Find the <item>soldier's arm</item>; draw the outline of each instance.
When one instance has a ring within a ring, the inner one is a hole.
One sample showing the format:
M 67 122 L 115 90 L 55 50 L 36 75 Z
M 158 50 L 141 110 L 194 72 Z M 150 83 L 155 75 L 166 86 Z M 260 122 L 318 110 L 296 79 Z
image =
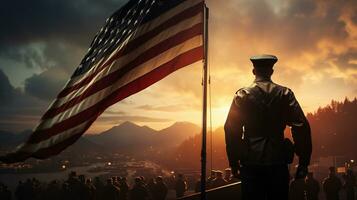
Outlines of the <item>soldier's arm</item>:
M 299 165 L 306 167 L 310 164 L 310 160 L 312 151 L 311 131 L 309 123 L 304 114 L 301 108 L 292 91 L 288 89 L 287 93 L 288 99 L 288 124 L 291 128 L 293 138 L 295 145 L 295 152 L 299 158 Z
M 242 140 L 242 122 L 241 117 L 239 113 L 239 109 L 235 102 L 235 98 L 231 105 L 228 115 L 227 119 L 224 126 L 225 133 L 226 149 L 229 162 L 229 164 L 232 169 L 232 173 L 235 169 L 235 173 L 239 166 L 239 160 L 237 148 L 240 144 L 240 142 L 238 142 Z

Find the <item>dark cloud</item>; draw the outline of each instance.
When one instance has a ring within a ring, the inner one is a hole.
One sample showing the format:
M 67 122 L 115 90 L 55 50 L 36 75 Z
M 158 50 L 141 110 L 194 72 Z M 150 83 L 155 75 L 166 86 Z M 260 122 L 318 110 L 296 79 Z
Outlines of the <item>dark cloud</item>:
M 66 79 L 64 78 L 69 76 L 61 70 L 61 68 L 51 68 L 51 69 L 44 72 L 38 75 L 34 75 L 26 80 L 24 90 L 25 88 L 25 92 L 31 95 L 40 99 L 49 101 L 54 99 L 60 91 L 60 89 L 64 86 Z
M 44 100 L 51 100 L 69 78 L 85 53 L 85 49 L 89 47 L 90 41 L 103 24 L 106 18 L 123 4 L 126 0 L 107 0 L 98 2 L 93 0 L 75 1 L 63 0 L 65 1 L 55 1 L 41 0 L 32 2 L 15 0 L 3 2 L 0 11 L 0 23 L 3 27 L 7 27 L 0 32 L 0 59 L 12 60 L 15 68 L 16 63 L 22 63 L 28 68 L 38 68 L 43 69 L 41 73 L 35 74 L 24 81 L 24 89 L 26 93 Z
M 87 45 L 103 23 L 105 18 L 107 17 L 123 4 L 124 0 L 106 0 L 102 1 L 90 0 L 73 1 L 69 0 L 53 1 L 55 0 L 44 0 L 28 1 L 14 0 L 2 2 L 0 10 L 0 23 L 2 27 L 4 27 L 0 33 L 0 42 L 1 46 L 24 44 L 33 42 L 54 39 L 52 40 L 71 42 L 80 45 Z
M 356 69 L 357 71 L 357 48 L 353 49 L 351 49 L 345 53 L 339 55 L 331 56 L 331 60 L 333 60 L 335 64 L 343 70 L 348 68 L 351 69 Z
M 42 73 L 34 75 L 25 80 L 24 88 L 25 92 L 31 95 L 39 98 L 43 100 L 51 100 L 56 97 L 56 95 L 65 84 L 70 77 L 76 67 L 77 63 L 79 63 L 82 55 L 81 51 L 76 47 L 69 44 L 60 44 L 53 42 L 49 42 L 43 49 L 42 53 L 49 67 L 45 69 Z
M 0 129 L 2 130 L 17 131 L 21 131 L 25 129 L 33 128 L 37 122 L 41 113 L 46 109 L 47 104 L 31 96 L 24 93 L 19 89 L 14 88 L 9 82 L 7 76 L 0 69 Z
M 10 83 L 8 77 L 6 76 L 2 70 L 0 70 L 0 107 L 6 106 L 8 104 L 14 99 L 15 95 L 15 90 Z

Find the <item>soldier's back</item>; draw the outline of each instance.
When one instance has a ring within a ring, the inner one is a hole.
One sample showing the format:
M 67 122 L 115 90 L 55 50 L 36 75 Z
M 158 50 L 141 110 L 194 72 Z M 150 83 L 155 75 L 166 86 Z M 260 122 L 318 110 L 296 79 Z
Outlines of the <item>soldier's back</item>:
M 237 91 L 235 99 L 236 103 L 241 109 L 240 113 L 243 118 L 244 124 L 244 131 L 243 136 L 248 148 L 246 159 L 242 159 L 241 162 L 247 165 L 267 165 L 286 164 L 285 159 L 284 130 L 287 124 L 289 102 L 293 95 L 292 91 L 286 87 L 276 84 L 270 80 L 266 80 L 256 80 L 251 86 L 243 88 Z

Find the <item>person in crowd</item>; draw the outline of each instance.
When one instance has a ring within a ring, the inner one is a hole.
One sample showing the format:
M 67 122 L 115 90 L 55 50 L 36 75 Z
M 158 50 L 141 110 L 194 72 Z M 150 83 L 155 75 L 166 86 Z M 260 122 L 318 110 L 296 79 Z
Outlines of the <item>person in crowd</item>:
M 91 179 L 92 178 L 87 178 L 86 181 L 86 189 L 88 196 L 88 200 L 95 200 L 96 198 L 96 189 Z
M 355 200 L 355 195 L 356 179 L 354 175 L 352 170 L 350 169 L 348 169 L 346 173 L 346 174 L 343 175 L 344 182 L 343 187 L 345 188 L 346 192 L 346 196 L 347 200 Z
M 224 180 L 223 176 L 223 172 L 221 171 L 216 171 L 216 177 L 212 182 L 212 187 L 214 188 L 223 186 L 227 184 L 227 182 L 228 181 Z
M 342 187 L 342 184 L 340 179 L 336 176 L 336 172 L 335 167 L 330 167 L 329 169 L 329 173 L 328 177 L 324 179 L 323 184 L 323 190 L 325 194 L 326 200 L 339 200 L 339 193 Z
M 27 179 L 25 183 L 24 184 L 23 197 L 27 200 L 34 200 L 35 198 L 34 184 L 32 180 L 31 179 Z
M 15 190 L 15 198 L 18 200 L 25 200 L 24 191 L 24 183 L 21 181 L 19 181 L 17 186 Z
M 111 177 L 111 178 L 114 186 L 119 187 L 119 181 L 120 177 L 118 176 L 115 176 Z
M 201 178 L 198 178 L 195 185 L 195 191 L 196 193 L 201 192 Z
M 313 172 L 309 172 L 305 180 L 306 198 L 306 200 L 319 200 L 319 196 L 320 188 L 319 182 L 313 177 Z
M 0 199 L 3 200 L 12 200 L 12 195 L 10 190 L 8 190 L 7 186 L 4 184 L 0 183 Z
M 155 180 L 156 184 L 154 186 L 152 195 L 153 199 L 154 200 L 165 200 L 168 192 L 168 188 L 163 179 L 161 176 L 157 176 Z
M 111 178 L 107 179 L 107 184 L 104 186 L 103 191 L 101 198 L 101 199 L 110 200 L 117 200 L 119 199 L 120 189 L 113 184 L 113 180 L 114 179 Z
M 233 183 L 234 181 L 232 177 L 231 169 L 230 168 L 226 168 L 225 171 L 224 179 L 229 185 L 229 183 Z
M 215 170 L 211 170 L 210 176 L 208 177 L 206 185 L 207 185 L 207 189 L 211 189 L 212 187 L 212 182 L 216 177 L 216 171 Z
M 62 185 L 60 194 L 60 198 L 61 200 L 63 199 L 68 200 L 72 199 L 71 194 L 71 188 L 70 190 L 68 182 L 64 182 Z
M 99 199 L 97 200 L 101 199 L 104 187 L 104 183 L 101 181 L 99 177 L 95 177 L 94 180 L 93 184 L 96 189 L 95 194 L 96 199 Z
M 138 177 L 136 178 L 135 179 L 135 183 L 132 189 L 131 189 L 129 194 L 130 200 L 145 200 L 149 198 L 149 193 L 147 189 L 144 184 L 142 177 Z
M 175 185 L 176 197 L 178 198 L 183 197 L 185 193 L 187 190 L 187 183 L 184 179 L 184 178 L 183 174 L 178 174 L 178 175 Z
M 147 184 L 146 180 L 144 176 L 140 176 L 139 179 L 140 177 L 142 183 L 146 188 Z
M 43 199 L 56 200 L 61 200 L 61 187 L 60 183 L 56 180 L 52 180 L 48 185 L 43 195 Z
M 120 200 L 126 200 L 128 198 L 129 186 L 127 182 L 127 181 L 126 177 L 123 177 L 119 180 L 120 182 L 119 186 L 120 190 Z
M 89 189 L 86 184 L 86 179 L 84 175 L 79 175 L 78 178 L 79 180 L 78 191 L 80 199 L 81 200 L 86 200 L 90 198 L 90 193 Z
M 154 178 L 150 178 L 148 181 L 147 185 L 146 186 L 146 187 L 148 190 L 150 197 L 152 197 L 154 192 L 154 190 L 156 183 Z
M 293 179 L 290 184 L 289 195 L 289 200 L 305 200 L 306 198 L 305 192 L 306 188 L 305 181 L 306 180 L 298 178 L 300 179 Z
M 70 200 L 74 200 L 81 199 L 81 191 L 80 193 L 81 187 L 81 183 L 77 174 L 75 171 L 72 171 L 68 176 L 67 182 L 68 184 L 69 194 Z

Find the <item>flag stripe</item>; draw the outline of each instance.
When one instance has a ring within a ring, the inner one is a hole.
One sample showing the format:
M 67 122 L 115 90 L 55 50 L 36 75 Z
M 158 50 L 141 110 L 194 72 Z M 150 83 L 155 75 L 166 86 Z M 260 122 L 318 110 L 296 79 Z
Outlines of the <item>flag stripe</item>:
M 81 134 L 83 130 L 86 130 L 95 120 L 95 118 L 91 119 L 87 118 L 87 120 L 82 123 L 77 125 L 78 126 L 73 127 L 62 132 L 38 143 L 32 144 L 27 144 L 23 147 L 22 148 L 23 151 L 30 152 L 35 152 L 39 150 L 40 149 L 46 148 L 50 146 L 52 146 L 58 143 L 58 141 L 62 141 L 74 136 L 75 135 Z
M 191 28 L 199 23 L 202 23 L 202 17 L 201 12 L 195 16 L 184 21 L 183 21 L 170 29 L 164 31 L 159 34 L 155 37 L 140 46 L 139 48 L 132 52 L 115 60 L 115 66 L 109 66 L 107 67 L 96 75 L 91 82 L 97 81 L 121 67 L 126 65 L 131 61 L 140 56 L 138 56 L 156 45 L 184 30 Z M 57 108 L 77 96 L 81 95 L 88 88 L 88 84 L 83 86 L 77 90 L 72 92 L 66 96 L 58 99 L 51 105 L 51 108 Z
M 47 139 L 79 124 L 87 120 L 88 116 L 97 116 L 101 114 L 106 108 L 119 101 L 125 98 L 142 90 L 156 82 L 162 79 L 169 74 L 187 65 L 189 65 L 202 59 L 203 57 L 203 46 L 201 46 L 196 48 L 179 55 L 170 61 L 130 83 L 120 88 L 90 108 L 60 123 L 55 125 L 49 129 L 44 130 L 35 132 L 29 137 L 28 143 L 37 143 Z M 84 129 L 83 133 L 86 131 Z
M 43 119 L 51 118 L 64 111 L 72 107 L 87 97 L 107 87 L 112 84 L 112 82 L 120 78 L 124 75 L 129 71 L 143 63 L 151 59 L 159 54 L 164 52 L 173 47 L 187 40 L 203 33 L 202 24 L 198 24 L 193 27 L 184 31 L 183 31 L 176 35 L 160 43 L 142 54 L 138 56 L 138 58 L 128 64 L 115 72 L 110 74 L 89 87 L 82 95 L 72 99 L 68 102 L 57 108 L 51 108 L 43 115 Z
M 74 107 L 63 112 L 50 119 L 43 120 L 40 124 L 35 130 L 40 130 L 49 128 L 55 124 L 60 122 L 70 117 L 75 115 L 84 110 L 92 106 L 116 89 L 121 87 L 136 79 L 159 66 L 173 59 L 177 55 L 185 52 L 197 47 L 202 46 L 203 42 L 202 40 L 202 36 L 197 36 L 189 40 L 188 40 L 181 44 L 176 46 L 165 52 L 148 61 L 132 70 L 120 79 L 115 82 L 113 82 L 111 87 L 108 87 L 87 98 L 78 104 Z
M 65 88 L 59 93 L 58 98 L 64 97 L 73 91 L 76 90 L 90 82 L 94 76 L 102 70 L 112 62 L 119 57 L 124 55 L 136 49 L 143 43 L 156 35 L 161 32 L 169 28 L 186 19 L 194 16 L 201 12 L 202 12 L 203 4 L 202 2 L 192 7 L 188 8 L 180 13 L 164 22 L 160 25 L 154 29 L 131 41 L 127 44 L 125 48 L 121 49 L 117 54 L 110 58 L 103 64 L 98 64 L 101 66 L 97 70 L 82 80 L 80 82 Z M 145 30 L 145 26 L 143 26 L 142 30 Z M 148 26 L 149 28 L 151 24 Z M 140 27 L 139 30 L 140 33 Z

